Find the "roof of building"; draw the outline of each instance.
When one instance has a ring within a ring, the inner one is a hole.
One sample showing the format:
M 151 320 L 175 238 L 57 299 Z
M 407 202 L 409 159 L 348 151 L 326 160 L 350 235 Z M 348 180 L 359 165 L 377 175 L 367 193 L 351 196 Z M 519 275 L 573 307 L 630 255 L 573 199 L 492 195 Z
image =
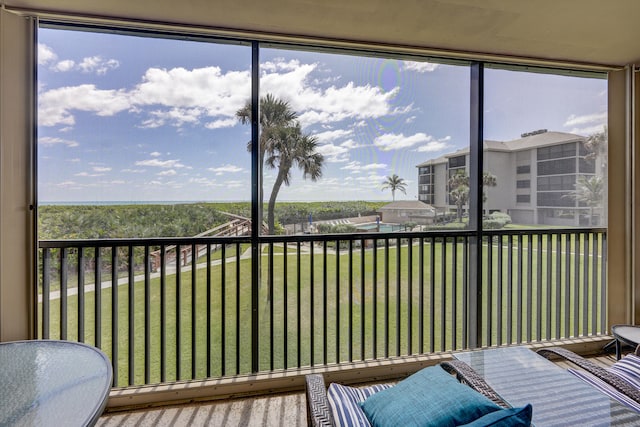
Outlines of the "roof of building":
M 576 134 L 561 132 L 548 132 L 548 131 L 522 137 L 521 138 L 505 142 L 505 145 L 510 148 L 510 150 L 516 151 L 563 143 L 584 140 L 584 137 Z
M 496 151 L 511 152 L 518 151 L 576 141 L 584 140 L 585 137 L 571 133 L 540 130 L 525 134 L 520 138 L 514 140 L 506 141 L 484 140 L 484 151 Z M 425 161 L 417 165 L 417 167 L 443 163 L 447 162 L 449 158 L 469 154 L 469 147 L 464 147 L 453 152 L 445 154 L 439 157 Z
M 409 200 L 407 201 L 396 201 L 379 208 L 379 210 L 396 210 L 400 209 L 407 210 L 435 210 L 434 207 L 421 201 L 415 200 Z

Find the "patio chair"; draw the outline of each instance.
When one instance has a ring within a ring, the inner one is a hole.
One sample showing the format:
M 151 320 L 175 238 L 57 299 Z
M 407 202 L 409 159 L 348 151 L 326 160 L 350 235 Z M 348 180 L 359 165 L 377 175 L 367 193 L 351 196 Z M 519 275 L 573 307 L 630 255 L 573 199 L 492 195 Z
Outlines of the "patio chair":
M 633 354 L 628 355 L 616 362 L 609 368 L 604 368 L 577 354 L 569 350 L 559 347 L 553 347 L 540 349 L 536 352 L 547 359 L 559 357 L 568 361 L 582 369 L 584 371 L 569 369 L 572 373 L 598 388 L 603 392 L 640 412 L 640 346 L 638 346 Z
M 333 427 L 335 424 L 327 393 L 327 388 L 322 374 L 311 374 L 306 376 L 307 423 L 311 427 Z M 466 363 L 455 360 L 440 363 L 441 367 L 450 374 L 455 374 L 456 378 L 460 383 L 468 385 L 472 389 L 479 392 L 501 408 L 512 408 L 509 404 L 500 398 L 498 394 Z M 390 386 L 382 386 L 386 388 Z

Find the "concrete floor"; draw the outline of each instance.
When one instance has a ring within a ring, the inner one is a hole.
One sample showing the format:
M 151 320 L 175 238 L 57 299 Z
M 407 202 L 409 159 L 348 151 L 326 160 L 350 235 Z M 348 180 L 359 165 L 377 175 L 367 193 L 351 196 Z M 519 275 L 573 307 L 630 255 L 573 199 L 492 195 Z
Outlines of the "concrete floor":
M 99 420 L 97 425 L 102 427 L 129 426 L 226 426 L 232 427 L 239 426 L 284 426 L 289 427 L 306 426 L 306 405 L 304 392 L 207 402 L 150 408 L 131 411 L 106 413 Z M 601 355 L 590 359 L 606 367 L 612 365 L 615 361 L 615 355 Z M 555 361 L 561 366 L 566 368 L 570 366 L 567 362 Z
M 303 392 L 260 397 L 236 399 L 152 408 L 132 411 L 107 413 L 101 417 L 96 425 L 101 426 L 213 426 L 306 426 L 306 420 L 305 397 Z

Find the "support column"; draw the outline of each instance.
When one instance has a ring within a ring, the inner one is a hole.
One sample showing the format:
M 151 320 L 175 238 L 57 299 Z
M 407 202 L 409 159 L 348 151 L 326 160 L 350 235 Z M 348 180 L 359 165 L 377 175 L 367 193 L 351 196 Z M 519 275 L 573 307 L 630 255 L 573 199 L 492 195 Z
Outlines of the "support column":
M 33 20 L 0 9 L 0 341 L 6 341 L 33 338 L 35 329 L 33 320 L 34 288 L 33 211 L 29 208 L 33 205 L 32 169 L 33 101 L 34 63 L 33 59 L 34 43 Z

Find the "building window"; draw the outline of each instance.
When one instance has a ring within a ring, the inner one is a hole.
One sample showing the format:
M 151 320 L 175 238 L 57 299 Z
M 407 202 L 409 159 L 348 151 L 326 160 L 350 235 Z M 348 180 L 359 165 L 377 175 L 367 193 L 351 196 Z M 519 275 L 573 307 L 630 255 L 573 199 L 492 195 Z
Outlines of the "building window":
M 516 202 L 519 203 L 530 203 L 530 195 L 526 194 L 516 195 Z
M 576 143 L 574 142 L 569 143 L 554 145 L 546 147 L 539 148 L 537 151 L 537 161 L 563 158 L 572 157 L 576 157 Z
M 567 191 L 574 190 L 576 181 L 576 175 L 565 175 L 561 176 L 553 176 L 539 177 L 537 180 L 537 187 L 538 191 Z
M 419 184 L 428 184 L 432 183 L 432 175 L 421 175 L 419 178 Z
M 457 157 L 453 157 L 449 158 L 449 162 L 448 164 L 450 169 L 464 167 L 466 164 L 466 156 L 455 156 Z
M 522 166 L 517 166 L 517 174 L 529 174 L 530 172 L 530 165 L 520 165 Z
M 537 202 L 538 206 L 559 207 L 575 207 L 576 203 L 573 197 L 571 192 L 539 192 L 537 198 Z
M 548 175 L 575 174 L 577 165 L 575 157 L 571 158 L 559 159 L 558 160 L 542 161 L 538 163 L 538 176 Z
M 516 187 L 519 188 L 530 188 L 530 180 L 526 179 L 528 180 L 517 180 Z

